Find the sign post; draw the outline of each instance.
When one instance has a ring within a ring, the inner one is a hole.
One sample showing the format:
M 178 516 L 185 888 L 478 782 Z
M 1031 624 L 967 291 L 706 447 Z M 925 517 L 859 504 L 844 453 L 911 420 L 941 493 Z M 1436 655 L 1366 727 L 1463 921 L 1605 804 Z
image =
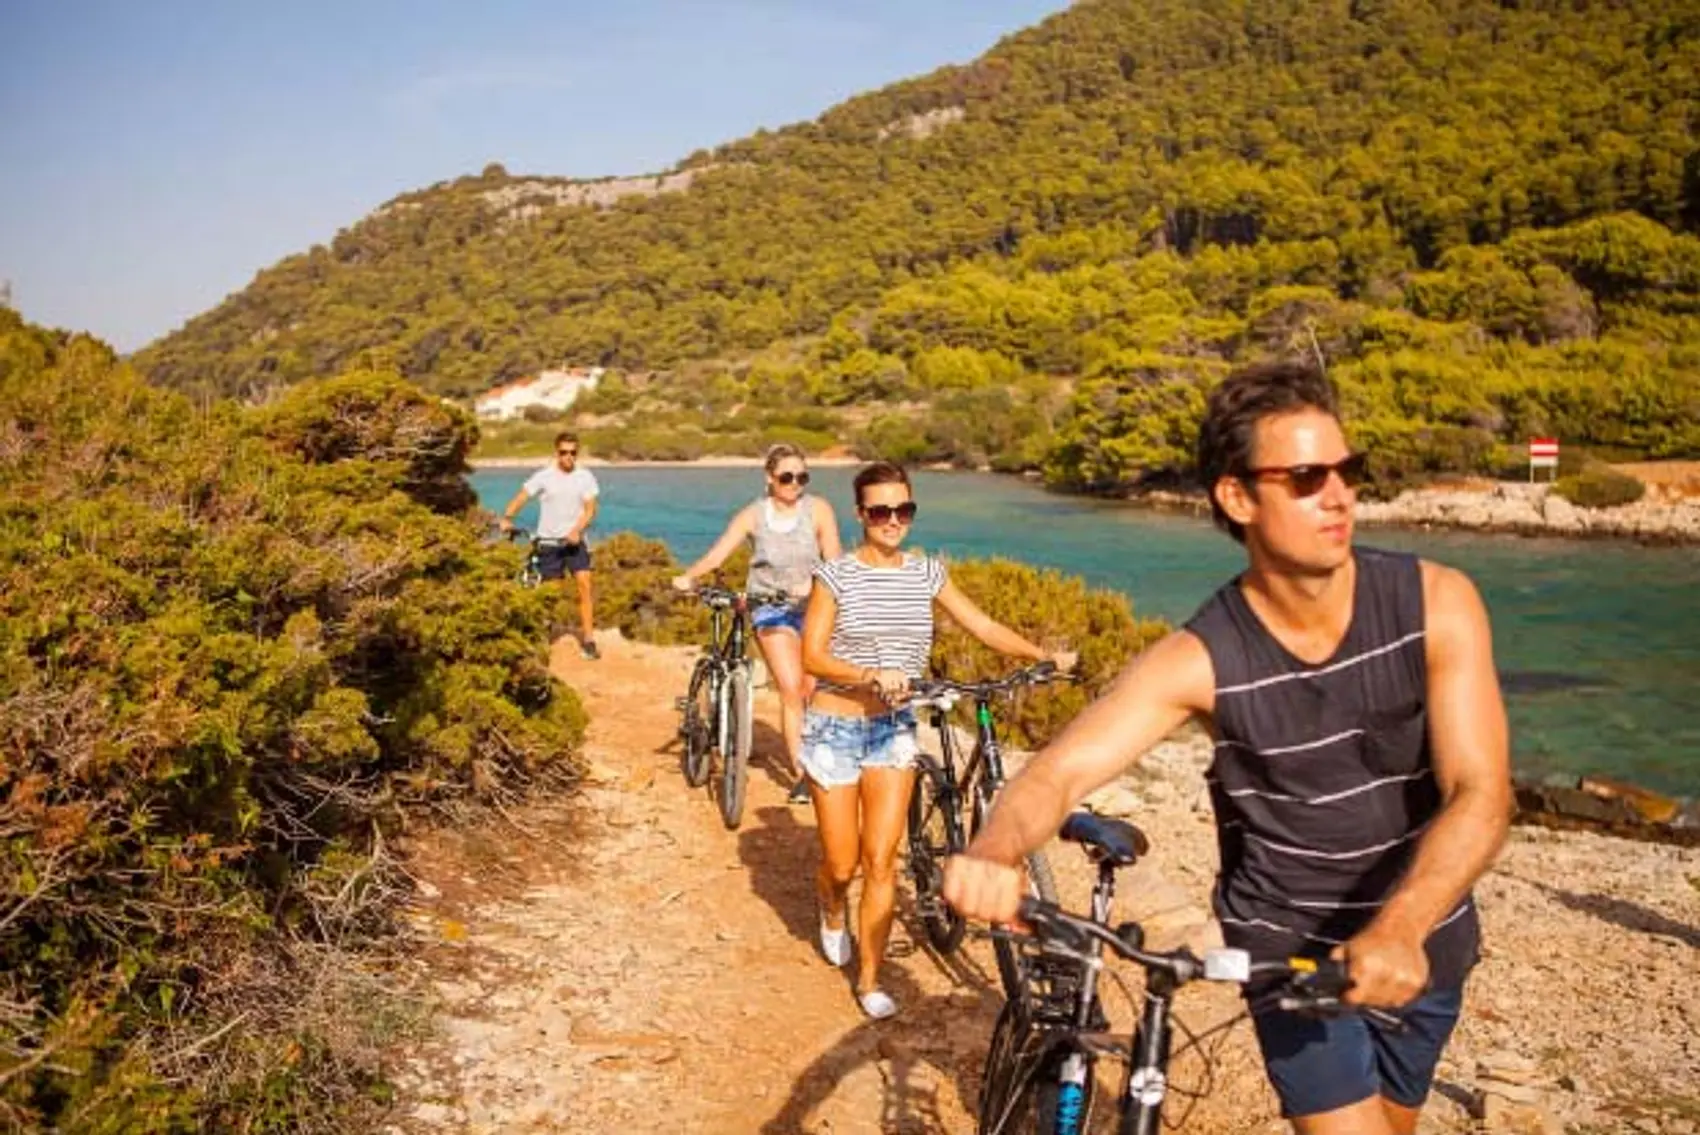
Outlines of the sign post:
M 1528 445 L 1529 457 L 1529 479 L 1532 484 L 1535 479 L 1535 471 L 1538 467 L 1552 470 L 1551 479 L 1556 479 L 1559 460 L 1559 441 L 1555 438 L 1531 438 Z

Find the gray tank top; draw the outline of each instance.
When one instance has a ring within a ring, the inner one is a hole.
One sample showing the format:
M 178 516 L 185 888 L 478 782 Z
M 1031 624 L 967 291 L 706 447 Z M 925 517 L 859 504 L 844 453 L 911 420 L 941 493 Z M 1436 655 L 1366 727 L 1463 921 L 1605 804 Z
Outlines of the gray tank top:
M 813 570 L 821 561 L 821 552 L 815 528 L 812 497 L 804 494 L 791 517 L 780 517 L 768 497 L 756 502 L 756 519 L 752 532 L 753 549 L 746 590 L 772 593 L 778 592 L 796 596 L 800 602 L 809 592 Z
M 1441 806 L 1427 735 L 1425 625 L 1420 564 L 1409 555 L 1358 548 L 1352 623 L 1332 659 L 1314 666 L 1291 655 L 1265 628 L 1234 581 L 1223 587 L 1186 625 L 1207 648 L 1215 671 L 1215 758 L 1207 774 L 1216 815 L 1221 867 L 1214 903 L 1227 943 L 1264 957 L 1293 953 L 1322 954 L 1362 930 L 1405 875 L 1418 840 Z M 1435 988 L 1456 988 L 1477 958 L 1479 931 L 1473 900 L 1467 896 L 1437 924 L 1426 943 Z

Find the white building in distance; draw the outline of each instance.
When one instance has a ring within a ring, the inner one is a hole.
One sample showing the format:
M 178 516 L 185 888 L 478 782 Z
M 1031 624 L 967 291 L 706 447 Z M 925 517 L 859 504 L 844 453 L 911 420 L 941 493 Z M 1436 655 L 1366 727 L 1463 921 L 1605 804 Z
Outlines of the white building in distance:
M 583 391 L 596 388 L 605 371 L 603 367 L 575 368 L 549 370 L 496 387 L 474 398 L 475 416 L 485 419 L 508 420 L 522 415 L 526 409 L 534 406 L 559 411 L 569 408 Z

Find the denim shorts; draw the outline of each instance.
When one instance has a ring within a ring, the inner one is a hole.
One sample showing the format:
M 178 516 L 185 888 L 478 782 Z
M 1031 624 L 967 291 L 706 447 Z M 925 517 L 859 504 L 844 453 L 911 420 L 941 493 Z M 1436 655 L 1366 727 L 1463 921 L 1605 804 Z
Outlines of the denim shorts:
M 1460 1015 L 1463 995 L 1461 987 L 1431 991 L 1397 1012 L 1405 1023 L 1404 1031 L 1392 1031 L 1357 1013 L 1319 1019 L 1277 1009 L 1256 1013 L 1254 1026 L 1267 1070 L 1285 1119 L 1326 1113 L 1378 1095 L 1406 1108 L 1419 1108 L 1430 1091 L 1438 1061 Z
M 827 789 L 857 784 L 863 768 L 907 769 L 913 767 L 918 750 L 915 713 L 909 709 L 900 709 L 890 713 L 872 717 L 842 716 L 810 711 L 806 713 L 803 728 L 801 762 L 810 780 Z
M 775 604 L 756 607 L 751 614 L 751 624 L 758 631 L 785 629 L 801 635 L 804 622 L 804 607 L 792 604 Z

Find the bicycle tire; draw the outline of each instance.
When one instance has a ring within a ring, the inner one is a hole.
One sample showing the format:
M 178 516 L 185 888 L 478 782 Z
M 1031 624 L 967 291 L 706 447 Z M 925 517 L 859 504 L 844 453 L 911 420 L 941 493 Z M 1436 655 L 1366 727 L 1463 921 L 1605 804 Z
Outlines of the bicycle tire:
M 532 564 L 528 562 L 516 575 L 516 579 L 520 586 L 527 588 L 535 588 L 541 584 L 542 578 L 540 571 Z
M 1087 1075 L 1082 1087 L 1082 1100 L 1075 1123 L 1065 1128 L 1059 1124 L 1060 1071 L 1070 1049 L 1060 1043 L 1050 1043 L 1039 1053 L 1029 1051 L 1037 1043 L 1044 1043 L 1013 1001 L 1004 1003 L 990 1041 L 979 1094 L 976 1135 L 1055 1135 L 1060 1129 L 1074 1135 L 1088 1132 L 1095 1093 L 1091 1060 L 1087 1061 Z
M 681 710 L 682 770 L 685 781 L 690 787 L 699 788 L 707 781 L 710 768 L 710 756 L 714 747 L 715 721 L 714 717 L 716 692 L 714 688 L 712 662 L 705 658 L 699 660 L 693 670 L 687 695 Z
M 945 779 L 944 770 L 926 753 L 917 757 L 917 779 L 909 803 L 908 826 L 909 851 L 908 867 L 914 886 L 917 909 L 929 942 L 940 954 L 951 954 L 961 945 L 967 928 L 966 920 L 942 900 L 942 863 L 946 856 L 960 853 L 966 847 L 959 817 L 955 809 L 939 803 L 939 790 Z M 937 820 L 937 831 L 929 832 L 930 820 Z
M 725 732 L 729 749 L 722 752 L 722 771 L 720 801 L 722 819 L 727 830 L 736 830 L 740 825 L 747 787 L 750 755 L 753 736 L 753 708 L 748 667 L 738 667 L 733 672 L 727 684 L 724 706 L 728 716 Z

